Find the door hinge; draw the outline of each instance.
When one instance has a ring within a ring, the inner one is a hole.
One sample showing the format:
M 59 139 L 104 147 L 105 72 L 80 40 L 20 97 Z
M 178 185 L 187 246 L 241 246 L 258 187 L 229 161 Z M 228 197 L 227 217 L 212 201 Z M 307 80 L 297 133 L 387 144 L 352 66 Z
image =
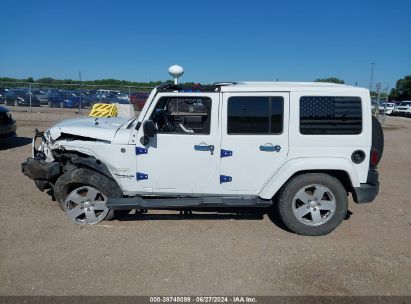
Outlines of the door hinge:
M 136 155 L 145 154 L 147 154 L 148 153 L 146 148 L 138 147 L 136 147 Z
M 229 150 L 227 150 L 221 149 L 220 156 L 221 158 L 225 157 L 229 157 L 233 155 L 233 152 Z
M 148 174 L 137 172 L 136 177 L 137 181 L 141 180 L 145 180 L 148 179 Z
M 220 175 L 220 184 L 223 183 L 230 182 L 232 181 L 232 177 L 230 176 Z

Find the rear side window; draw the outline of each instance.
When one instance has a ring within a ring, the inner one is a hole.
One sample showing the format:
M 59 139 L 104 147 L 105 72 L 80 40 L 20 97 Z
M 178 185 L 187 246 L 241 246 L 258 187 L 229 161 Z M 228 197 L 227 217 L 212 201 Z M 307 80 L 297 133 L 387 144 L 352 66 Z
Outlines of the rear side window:
M 228 109 L 227 126 L 228 134 L 280 134 L 283 130 L 283 97 L 264 97 L 260 96 L 252 97 L 230 97 L 228 100 Z
M 362 130 L 362 119 L 361 98 L 357 97 L 315 96 L 304 96 L 300 98 L 300 133 L 306 135 L 345 135 L 360 134 Z

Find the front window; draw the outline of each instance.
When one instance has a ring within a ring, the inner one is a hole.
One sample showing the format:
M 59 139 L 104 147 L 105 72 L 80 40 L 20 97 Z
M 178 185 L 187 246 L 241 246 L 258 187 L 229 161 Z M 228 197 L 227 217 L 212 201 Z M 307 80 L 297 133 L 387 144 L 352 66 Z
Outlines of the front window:
M 159 133 L 190 134 L 210 134 L 211 108 L 211 99 L 206 97 L 163 97 L 159 99 L 150 119 L 156 123 Z

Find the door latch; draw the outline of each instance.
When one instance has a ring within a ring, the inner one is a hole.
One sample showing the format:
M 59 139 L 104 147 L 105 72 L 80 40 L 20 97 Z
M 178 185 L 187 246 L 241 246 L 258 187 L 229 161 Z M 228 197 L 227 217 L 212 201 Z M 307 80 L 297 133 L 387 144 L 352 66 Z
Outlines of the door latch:
M 197 151 L 210 151 L 211 154 L 215 153 L 214 152 L 214 148 L 215 149 L 214 145 L 208 145 L 205 143 L 201 143 L 199 144 L 194 146 L 194 149 Z
M 281 148 L 282 147 L 278 145 L 266 144 L 264 145 L 260 145 L 259 149 L 261 150 L 259 151 L 272 152 L 280 152 Z

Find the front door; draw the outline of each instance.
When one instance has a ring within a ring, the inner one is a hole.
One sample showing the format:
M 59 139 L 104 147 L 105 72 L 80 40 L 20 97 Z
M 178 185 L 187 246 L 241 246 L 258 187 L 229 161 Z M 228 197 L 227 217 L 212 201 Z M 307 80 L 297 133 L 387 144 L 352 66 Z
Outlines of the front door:
M 266 182 L 283 164 L 288 154 L 288 130 L 289 108 L 289 92 L 277 92 L 275 93 L 223 93 L 222 110 L 222 131 L 220 170 L 220 182 L 223 189 L 234 191 L 238 194 L 258 194 Z
M 178 96 L 167 93 L 160 93 L 154 103 L 153 110 L 147 113 L 145 120 L 150 119 L 156 123 L 158 132 L 149 142 L 146 146 L 138 143 L 136 148 L 137 158 L 137 182 L 147 192 L 179 194 L 206 193 L 212 182 L 218 178 L 219 155 L 218 150 L 218 119 L 219 93 L 179 93 Z M 144 135 L 141 127 L 138 134 L 138 138 Z

